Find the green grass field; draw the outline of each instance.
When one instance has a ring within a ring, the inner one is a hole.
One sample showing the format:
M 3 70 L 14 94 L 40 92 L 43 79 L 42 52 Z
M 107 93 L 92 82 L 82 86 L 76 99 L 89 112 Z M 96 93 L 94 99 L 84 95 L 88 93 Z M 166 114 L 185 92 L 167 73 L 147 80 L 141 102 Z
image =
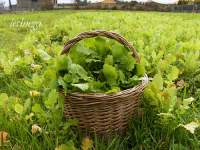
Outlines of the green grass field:
M 200 42 L 200 14 L 178 13 L 142 12 L 116 11 L 45 11 L 43 12 L 31 12 L 11 14 L 4 14 L 0 15 L 0 150 L 67 150 L 73 150 L 77 149 L 88 150 L 92 149 L 99 150 L 196 150 L 200 150 Z M 123 136 L 114 134 L 107 139 L 93 135 L 87 136 L 82 134 L 79 130 L 76 120 L 65 120 L 63 116 L 63 98 L 58 94 L 55 84 L 57 80 L 52 70 L 56 60 L 60 58 L 59 56 L 65 42 L 72 38 L 81 32 L 100 29 L 103 30 L 114 31 L 125 37 L 137 50 L 141 58 L 141 63 L 145 66 L 145 70 L 148 76 L 152 79 L 145 91 L 141 99 L 141 108 L 144 114 L 140 117 L 130 119 L 129 127 L 127 131 Z M 33 128 L 36 123 L 37 127 Z

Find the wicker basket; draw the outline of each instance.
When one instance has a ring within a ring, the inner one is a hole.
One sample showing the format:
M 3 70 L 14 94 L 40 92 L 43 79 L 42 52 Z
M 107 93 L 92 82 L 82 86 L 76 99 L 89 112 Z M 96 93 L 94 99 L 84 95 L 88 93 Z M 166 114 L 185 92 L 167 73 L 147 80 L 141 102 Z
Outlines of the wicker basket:
M 138 114 L 138 110 L 140 102 L 139 98 L 148 82 L 148 78 L 146 74 L 142 79 L 141 83 L 133 88 L 122 91 L 115 94 L 111 94 L 91 93 L 87 94 L 77 93 L 72 93 L 65 95 L 64 110 L 64 114 L 66 118 L 76 118 L 79 122 L 80 128 L 85 129 L 90 132 L 94 132 L 97 134 L 106 134 L 120 131 L 120 132 L 125 130 L 128 124 L 128 119 L 133 116 Z M 113 32 L 101 31 L 92 31 L 90 32 L 84 32 L 78 35 L 78 36 L 67 42 L 61 54 L 67 54 L 72 46 L 78 42 L 83 39 L 88 38 L 99 36 L 102 36 L 113 39 L 124 45 L 126 47 L 133 51 L 133 55 L 138 63 L 140 59 L 135 49 L 123 37 L 118 34 Z

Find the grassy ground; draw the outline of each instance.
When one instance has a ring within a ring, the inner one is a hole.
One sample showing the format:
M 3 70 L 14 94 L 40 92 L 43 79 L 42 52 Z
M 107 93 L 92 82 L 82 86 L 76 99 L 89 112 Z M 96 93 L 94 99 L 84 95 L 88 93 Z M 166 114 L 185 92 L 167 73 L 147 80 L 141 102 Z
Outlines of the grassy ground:
M 0 131 L 6 131 L 9 135 L 9 141 L 3 141 L 0 136 L 0 149 L 30 149 L 35 150 L 54 149 L 58 146 L 62 150 L 58 145 L 65 144 L 63 150 L 80 149 L 86 150 L 88 145 L 98 150 L 127 150 L 131 149 L 160 150 L 168 149 L 177 150 L 192 149 L 196 150 L 200 149 L 200 132 L 198 127 L 200 122 L 200 32 L 200 18 L 199 14 L 177 13 L 142 12 L 108 11 L 46 11 L 44 12 L 31 12 L 0 15 L 0 120 Z M 65 42 L 79 33 L 84 31 L 102 29 L 116 31 L 128 39 L 137 49 L 146 67 L 146 74 L 154 79 L 145 92 L 142 102 L 143 116 L 138 118 L 131 119 L 127 133 L 123 136 L 115 135 L 109 139 L 103 139 L 92 134 L 89 140 L 77 130 L 76 122 L 72 120 L 66 121 L 63 118 L 63 100 L 58 96 L 54 95 L 58 102 L 50 108 L 45 106 L 44 101 L 50 97 L 48 95 L 51 88 L 47 83 L 51 82 L 52 75 L 47 73 L 49 68 L 60 53 Z M 33 123 L 43 128 L 41 133 L 33 134 L 31 130 Z M 19 25 L 12 26 L 12 23 L 19 21 L 29 22 L 30 25 Z M 41 94 L 37 96 L 30 95 L 30 91 L 37 91 Z M 41 22 L 41 26 L 33 30 L 33 25 Z M 40 65 L 40 68 L 31 68 L 32 64 Z M 191 97 L 195 99 L 187 99 Z
M 4 14 L 0 15 L 0 21 L 1 19 L 0 28 L 1 33 L 0 38 L 0 47 L 4 49 L 12 49 L 16 47 L 16 43 L 17 44 L 23 41 L 26 35 L 30 33 L 32 28 L 36 23 L 35 22 L 41 23 L 41 26 L 45 28 L 46 27 L 50 27 L 56 24 L 56 22 L 66 15 L 68 15 L 76 12 L 64 11 L 54 11 L 48 12 L 50 11 L 46 12 L 21 12 L 9 14 Z M 19 25 L 18 27 L 17 25 L 13 27 L 12 24 L 13 22 L 18 23 Z M 27 24 L 27 23 L 32 23 L 28 25 Z M 22 23 L 22 27 L 20 24 L 20 23 Z

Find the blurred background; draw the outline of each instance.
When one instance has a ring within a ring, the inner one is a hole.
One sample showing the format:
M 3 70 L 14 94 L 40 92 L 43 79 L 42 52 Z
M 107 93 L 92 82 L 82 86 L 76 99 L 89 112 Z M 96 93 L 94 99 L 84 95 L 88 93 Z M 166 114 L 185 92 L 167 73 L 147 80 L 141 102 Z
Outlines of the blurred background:
M 155 11 L 176 12 L 200 12 L 200 0 L 0 0 L 0 12 L 9 11 L 14 11 L 35 10 L 39 10 L 60 9 L 100 9 L 119 10 L 128 10 Z

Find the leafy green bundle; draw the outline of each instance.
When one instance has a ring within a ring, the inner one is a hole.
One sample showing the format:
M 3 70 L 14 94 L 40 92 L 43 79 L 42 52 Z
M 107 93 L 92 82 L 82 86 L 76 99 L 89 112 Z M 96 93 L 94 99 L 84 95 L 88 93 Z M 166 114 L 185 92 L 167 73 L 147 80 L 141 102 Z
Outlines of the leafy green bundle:
M 63 88 L 67 93 L 75 92 L 90 93 L 115 93 L 125 89 L 132 88 L 140 82 L 140 78 L 144 75 L 145 70 L 143 65 L 136 63 L 136 59 L 132 56 L 132 52 L 126 48 L 122 45 L 113 40 L 110 40 L 103 38 L 98 37 L 94 39 L 87 40 L 83 43 L 79 43 L 72 48 L 71 49 L 69 54 L 60 56 L 56 61 L 56 65 L 58 78 L 58 83 L 59 87 Z

